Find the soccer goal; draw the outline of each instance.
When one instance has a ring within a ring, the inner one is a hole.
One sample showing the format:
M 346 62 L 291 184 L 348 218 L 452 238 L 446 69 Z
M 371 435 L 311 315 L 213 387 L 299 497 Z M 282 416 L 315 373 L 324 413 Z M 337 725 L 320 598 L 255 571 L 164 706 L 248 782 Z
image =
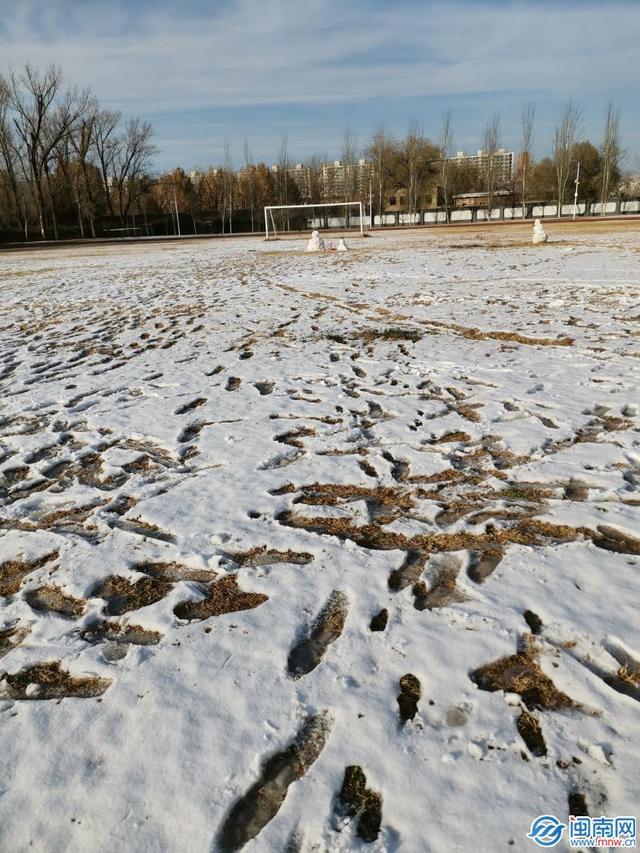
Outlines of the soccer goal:
M 358 208 L 359 231 L 362 237 L 364 233 L 365 218 L 363 202 L 357 201 L 355 202 L 340 202 L 313 204 L 287 205 L 273 205 L 264 207 L 265 229 L 265 239 L 268 240 L 277 237 L 278 233 L 274 211 L 295 211 L 294 217 L 294 227 L 291 229 L 291 220 L 288 216 L 288 227 L 281 224 L 280 231 L 285 231 L 330 228 L 340 229 L 349 227 L 349 209 Z M 344 216 L 332 216 L 324 215 L 319 211 L 337 207 L 346 211 Z M 305 209 L 312 214 L 299 216 Z

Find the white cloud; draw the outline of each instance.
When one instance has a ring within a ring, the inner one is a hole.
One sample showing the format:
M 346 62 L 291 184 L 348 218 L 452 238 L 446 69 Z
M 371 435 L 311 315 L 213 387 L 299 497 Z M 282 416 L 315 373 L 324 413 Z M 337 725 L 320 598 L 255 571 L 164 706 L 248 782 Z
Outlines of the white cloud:
M 132 13 L 122 6 L 26 1 L 3 13 L 0 45 L 5 62 L 20 65 L 28 58 L 40 66 L 52 61 L 62 65 L 69 82 L 91 86 L 105 103 L 131 111 L 159 112 L 193 108 L 270 104 L 332 103 L 382 97 L 440 95 L 478 91 L 533 90 L 579 96 L 595 88 L 615 96 L 616 88 L 638 84 L 637 46 L 640 41 L 640 17 L 636 4 L 534 3 L 507 5 L 503 2 L 434 3 L 399 0 L 383 5 L 364 2 L 265 0 L 259 4 L 246 0 L 227 5 L 224 10 L 184 16 L 178 9 Z

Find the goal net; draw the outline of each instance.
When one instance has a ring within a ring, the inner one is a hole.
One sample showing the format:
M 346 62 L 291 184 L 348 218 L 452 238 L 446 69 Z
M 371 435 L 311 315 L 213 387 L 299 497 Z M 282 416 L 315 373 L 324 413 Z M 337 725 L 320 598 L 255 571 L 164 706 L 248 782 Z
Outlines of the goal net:
M 360 236 L 364 234 L 365 224 L 365 215 L 363 202 L 358 201 L 353 202 L 337 202 L 313 204 L 285 205 L 272 205 L 264 207 L 265 231 L 265 240 L 274 239 L 284 232 L 300 232 L 312 230 L 332 230 L 359 229 Z

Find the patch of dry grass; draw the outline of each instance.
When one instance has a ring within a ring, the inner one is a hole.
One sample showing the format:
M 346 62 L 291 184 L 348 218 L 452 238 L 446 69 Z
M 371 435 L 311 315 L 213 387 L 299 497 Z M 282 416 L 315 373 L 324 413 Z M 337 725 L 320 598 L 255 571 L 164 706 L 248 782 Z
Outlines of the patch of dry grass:
M 422 695 L 421 686 L 419 679 L 411 673 L 407 673 L 400 678 L 399 682 L 400 692 L 397 697 L 400 716 L 403 723 L 413 719 L 417 713 L 418 709 L 418 704 Z
M 6 674 L 3 678 L 7 685 L 9 697 L 18 700 L 37 700 L 58 699 L 70 697 L 81 698 L 92 698 L 102 695 L 111 683 L 110 679 L 93 676 L 74 677 L 64 670 L 58 661 L 52 661 L 39 663 L 22 670 L 15 674 Z
M 246 566 L 253 567 L 283 563 L 305 565 L 313 561 L 314 557 L 310 552 L 296 552 L 292 550 L 282 551 L 267 548 L 267 546 L 257 546 L 244 552 L 232 552 L 225 555 L 225 556 L 239 566 Z
M 477 411 L 482 405 L 478 403 L 474 404 L 466 403 L 456 405 L 455 411 L 463 418 L 471 422 L 480 422 L 481 418 Z
M 151 577 L 144 577 L 133 583 L 125 577 L 117 575 L 113 575 L 108 577 L 94 588 L 92 594 L 106 600 L 108 612 L 112 615 L 119 615 L 148 606 L 164 598 L 173 587 L 173 582 Z
M 466 327 L 461 325 L 432 320 L 419 321 L 428 326 L 433 326 L 451 331 L 469 340 L 489 340 L 512 341 L 526 345 L 537 346 L 572 346 L 575 342 L 572 337 L 543 338 L 533 337 L 510 331 L 483 331 L 474 327 Z
M 296 448 L 303 448 L 303 443 L 300 439 L 304 437 L 312 436 L 316 435 L 316 430 L 310 427 L 301 427 L 301 428 L 283 433 L 275 436 L 274 440 L 280 443 L 283 443 Z
M 640 555 L 640 539 L 608 525 L 599 525 L 597 529 L 598 534 L 594 539 L 594 544 L 599 547 L 614 552 L 636 555 Z
M 131 570 L 139 572 L 155 579 L 172 583 L 176 583 L 182 581 L 188 581 L 200 583 L 209 583 L 216 579 L 217 573 L 208 569 L 191 569 L 181 564 L 174 562 L 161 562 L 145 561 L 131 565 Z
M 470 442 L 472 439 L 470 435 L 463 431 L 450 431 L 436 438 L 430 439 L 427 444 L 433 445 L 458 442 Z
M 516 724 L 518 732 L 527 746 L 532 755 L 539 757 L 544 757 L 547 753 L 547 749 L 540 723 L 536 716 L 523 709 L 519 716 Z
M 385 486 L 371 487 L 358 485 L 314 483 L 298 487 L 294 487 L 292 491 L 299 491 L 300 495 L 293 502 L 309 505 L 315 505 L 330 506 L 360 500 L 371 502 L 383 507 L 394 507 L 409 511 L 416 505 L 411 490 Z
M 145 629 L 138 625 L 130 625 L 122 626 L 119 622 L 106 620 L 92 625 L 81 633 L 83 639 L 91 643 L 108 642 L 125 643 L 135 645 L 155 645 L 161 640 L 163 635 L 158 632 Z
M 6 561 L 0 565 L 0 596 L 6 596 L 16 594 L 20 588 L 23 578 L 59 557 L 59 551 L 55 551 L 34 560 L 17 559 Z
M 553 490 L 532 484 L 523 482 L 518 482 L 509 485 L 495 496 L 500 499 L 515 502 L 536 503 L 540 503 L 555 496 Z
M 405 341 L 418 342 L 422 337 L 422 333 L 418 330 L 404 327 L 390 326 L 382 329 L 376 328 L 368 328 L 360 332 L 357 337 L 368 343 L 375 340 L 398 341 Z
M 30 628 L 26 626 L 15 625 L 8 628 L 0 630 L 0 658 L 2 658 L 19 645 L 30 633 Z
M 235 575 L 227 575 L 210 587 L 205 598 L 198 601 L 189 600 L 179 603 L 174 609 L 174 613 L 179 619 L 190 620 L 202 620 L 232 612 L 242 611 L 255 608 L 268 600 L 268 596 L 260 593 L 246 592 L 240 589 Z
M 617 675 L 621 682 L 634 688 L 640 688 L 640 670 L 631 667 L 627 664 L 623 664 L 617 671 Z
M 504 657 L 470 672 L 470 678 L 482 690 L 492 692 L 500 690 L 509 693 L 517 693 L 530 711 L 538 709 L 549 710 L 566 710 L 578 707 L 570 697 L 557 689 L 549 677 L 542 671 L 532 651 L 525 650 L 508 657 Z
M 83 612 L 87 602 L 82 599 L 79 599 L 67 594 L 57 586 L 52 585 L 47 585 L 27 592 L 25 598 L 30 607 L 37 611 L 50 612 L 54 612 L 62 616 L 69 618 L 79 617 Z
M 342 824 L 345 819 L 349 820 L 358 817 L 357 834 L 366 843 L 371 843 L 378 838 L 382 819 L 382 798 L 379 793 L 367 788 L 365 773 L 359 765 L 346 766 L 342 787 L 335 803 L 335 811 Z
M 7 483 L 11 485 L 25 480 L 29 476 L 30 470 L 28 465 L 19 465 L 3 470 L 2 475 Z
M 566 525 L 556 525 L 536 519 L 526 518 L 507 528 L 489 527 L 484 533 L 474 534 L 467 532 L 422 534 L 409 537 L 403 534 L 388 531 L 375 524 L 355 525 L 352 517 L 314 517 L 301 515 L 285 510 L 277 516 L 277 521 L 286 526 L 350 540 L 363 547 L 375 550 L 408 550 L 413 549 L 429 552 L 451 551 L 471 549 L 482 550 L 491 545 L 513 543 L 528 545 L 543 545 L 546 541 L 559 542 L 569 542 L 581 538 L 593 539 L 596 534 L 587 528 L 577 528 Z

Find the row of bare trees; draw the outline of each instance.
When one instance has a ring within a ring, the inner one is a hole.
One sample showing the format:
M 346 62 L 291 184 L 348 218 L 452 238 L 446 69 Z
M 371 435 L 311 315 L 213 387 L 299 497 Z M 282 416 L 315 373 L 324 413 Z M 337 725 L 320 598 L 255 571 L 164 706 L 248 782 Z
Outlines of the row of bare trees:
M 610 103 L 605 116 L 602 140 L 598 147 L 581 138 L 582 115 L 578 106 L 570 101 L 563 106 L 553 134 L 551 156 L 534 161 L 535 107 L 526 103 L 522 112 L 520 149 L 515 169 L 505 172 L 500 115 L 491 116 L 481 131 L 482 158 L 456 158 L 454 125 L 450 111 L 444 114 L 436 142 L 431 140 L 417 121 L 411 121 L 403 138 L 397 138 L 379 123 L 367 144 L 361 147 L 350 129 L 345 130 L 338 168 L 319 155 L 310 158 L 299 168 L 291 157 L 287 135 L 283 135 L 276 167 L 254 163 L 249 144 L 245 141 L 242 166 L 236 170 L 229 142 L 225 142 L 221 166 L 187 176 L 181 168 L 152 177 L 151 172 L 154 148 L 150 123 L 102 108 L 91 91 L 64 87 L 61 70 L 53 65 L 41 73 L 28 63 L 21 71 L 0 75 L 0 232 L 13 233 L 19 229 L 26 240 L 32 237 L 95 236 L 132 228 L 154 234 L 159 225 L 167 233 L 263 229 L 264 206 L 360 200 L 371 203 L 375 215 L 390 209 L 413 213 L 435 204 L 445 209 L 448 218 L 460 194 L 484 194 L 486 207 L 492 209 L 499 193 L 502 204 L 522 204 L 523 212 L 530 200 L 566 202 L 573 189 L 576 169 L 579 161 L 581 199 L 605 203 L 619 190 L 623 153 L 620 140 L 620 111 Z M 279 227 L 290 227 L 293 213 L 279 214 Z
M 18 222 L 26 240 L 34 224 L 41 238 L 60 237 L 60 223 L 74 216 L 80 236 L 97 236 L 97 220 L 105 216 L 116 217 L 123 223 L 144 192 L 145 181 L 155 149 L 151 141 L 152 129 L 149 123 L 134 117 L 124 121 L 120 113 L 103 109 L 91 91 L 64 87 L 61 69 L 52 65 L 42 73 L 28 63 L 20 72 L 12 71 L 0 76 L 0 217 L 2 221 Z
M 377 127 L 365 152 L 374 169 L 376 212 L 383 212 L 390 194 L 396 194 L 398 188 L 404 188 L 406 197 L 405 209 L 410 213 L 427 205 L 424 200 L 437 196 L 438 205 L 444 208 L 449 218 L 456 195 L 464 193 L 483 194 L 486 207 L 491 210 L 495 205 L 497 191 L 503 195 L 502 203 L 522 205 L 522 216 L 531 200 L 555 202 L 559 206 L 567 202 L 573 188 L 578 162 L 581 168 L 580 186 L 583 200 L 605 204 L 618 192 L 622 175 L 623 150 L 620 135 L 620 111 L 610 102 L 606 110 L 602 141 L 599 148 L 580 138 L 582 118 L 580 109 L 572 100 L 563 106 L 554 130 L 551 157 L 534 162 L 535 105 L 526 103 L 522 109 L 520 151 L 513 170 L 507 175 L 502 164 L 503 147 L 500 116 L 496 114 L 484 125 L 481 136 L 482 157 L 477 160 L 454 157 L 455 146 L 453 120 L 450 110 L 444 114 L 436 146 L 426 138 L 415 122 L 411 122 L 404 140 L 393 139 L 381 124 Z M 554 181 L 548 180 L 551 171 Z

